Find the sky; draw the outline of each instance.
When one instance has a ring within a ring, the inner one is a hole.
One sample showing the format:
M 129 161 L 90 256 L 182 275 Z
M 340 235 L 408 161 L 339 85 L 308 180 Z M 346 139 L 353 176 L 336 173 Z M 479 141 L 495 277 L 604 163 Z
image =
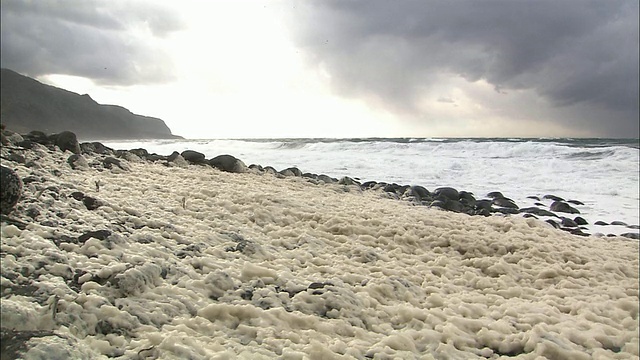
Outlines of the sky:
M 0 65 L 54 86 L 90 96 L 98 103 L 122 105 L 135 113 L 162 118 L 175 134 L 190 138 L 380 137 L 639 137 L 639 4 L 637 0 L 588 1 L 584 0 L 465 0 L 449 1 L 415 0 L 323 0 L 311 1 L 249 0 L 243 1 L 143 0 L 1 0 Z

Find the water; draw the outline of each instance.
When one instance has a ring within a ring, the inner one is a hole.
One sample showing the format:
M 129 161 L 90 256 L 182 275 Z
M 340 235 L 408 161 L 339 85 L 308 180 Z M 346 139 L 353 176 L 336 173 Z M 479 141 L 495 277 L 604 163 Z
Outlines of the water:
M 110 141 L 102 143 L 116 149 L 144 148 L 151 152 L 164 155 L 189 149 L 203 152 L 208 159 L 221 154 L 231 154 L 249 164 L 269 165 L 279 170 L 294 166 L 305 172 L 328 175 L 337 178 L 348 176 L 365 181 L 372 180 L 398 184 L 421 185 L 431 190 L 441 186 L 450 186 L 472 192 L 480 199 L 492 191 L 500 191 L 521 206 L 532 206 L 535 201 L 526 197 L 550 194 L 581 201 L 586 204 L 578 208 L 590 223 L 600 220 L 607 222 L 617 220 L 632 224 L 639 224 L 639 201 L 640 144 L 638 139 L 457 139 L 360 138 L 356 139 L 245 139 Z M 590 226 L 591 232 L 618 233 L 631 230 L 597 227 Z

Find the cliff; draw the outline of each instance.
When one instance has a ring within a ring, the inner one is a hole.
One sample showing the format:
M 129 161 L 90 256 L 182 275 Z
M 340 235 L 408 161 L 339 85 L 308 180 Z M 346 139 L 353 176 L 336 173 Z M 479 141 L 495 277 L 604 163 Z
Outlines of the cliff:
M 130 139 L 175 138 L 179 137 L 172 134 L 169 128 L 161 119 L 134 114 L 122 106 L 97 104 L 88 94 L 80 95 L 66 90 L 43 84 L 31 78 L 19 74 L 8 69 L 0 69 L 0 120 L 8 128 L 19 133 L 27 133 L 33 130 L 38 130 L 47 133 L 55 133 L 66 130 L 73 131 L 79 138 L 90 139 Z

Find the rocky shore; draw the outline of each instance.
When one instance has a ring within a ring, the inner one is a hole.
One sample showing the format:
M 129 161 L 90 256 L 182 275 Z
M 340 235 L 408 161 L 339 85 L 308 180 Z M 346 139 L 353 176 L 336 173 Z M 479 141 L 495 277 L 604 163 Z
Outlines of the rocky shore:
M 164 156 L 141 149 L 115 150 L 98 143 L 79 143 L 71 131 L 52 135 L 36 132 L 21 135 L 2 130 L 1 234 L 2 358 L 40 358 L 45 354 L 59 358 L 177 359 L 244 358 L 486 358 L 626 358 L 638 356 L 638 244 L 635 224 L 624 237 L 590 237 L 579 227 L 589 221 L 580 216 L 581 201 L 549 195 L 539 199 L 539 205 L 523 209 L 498 191 L 481 198 L 447 186 L 427 191 L 424 187 L 370 182 L 305 173 L 294 167 L 278 171 L 270 166 L 247 165 L 229 154 L 207 159 L 203 154 L 189 150 Z

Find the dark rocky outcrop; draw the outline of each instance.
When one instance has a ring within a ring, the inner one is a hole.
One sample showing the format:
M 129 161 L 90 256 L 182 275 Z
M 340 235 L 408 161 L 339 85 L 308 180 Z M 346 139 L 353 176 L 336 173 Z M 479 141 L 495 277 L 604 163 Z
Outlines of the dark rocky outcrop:
M 177 138 L 161 119 L 134 114 L 121 106 L 97 104 L 89 95 L 80 95 L 66 90 L 43 84 L 31 78 L 19 74 L 8 69 L 0 69 L 0 114 L 3 123 L 9 128 L 19 133 L 26 133 L 33 130 L 40 130 L 47 133 L 58 133 L 69 129 L 73 130 L 78 137 L 90 139 L 134 139 L 157 138 Z
M 554 201 L 550 206 L 550 210 L 553 211 L 567 213 L 575 214 L 579 214 L 581 212 L 580 211 L 572 207 L 566 203 L 561 201 Z

